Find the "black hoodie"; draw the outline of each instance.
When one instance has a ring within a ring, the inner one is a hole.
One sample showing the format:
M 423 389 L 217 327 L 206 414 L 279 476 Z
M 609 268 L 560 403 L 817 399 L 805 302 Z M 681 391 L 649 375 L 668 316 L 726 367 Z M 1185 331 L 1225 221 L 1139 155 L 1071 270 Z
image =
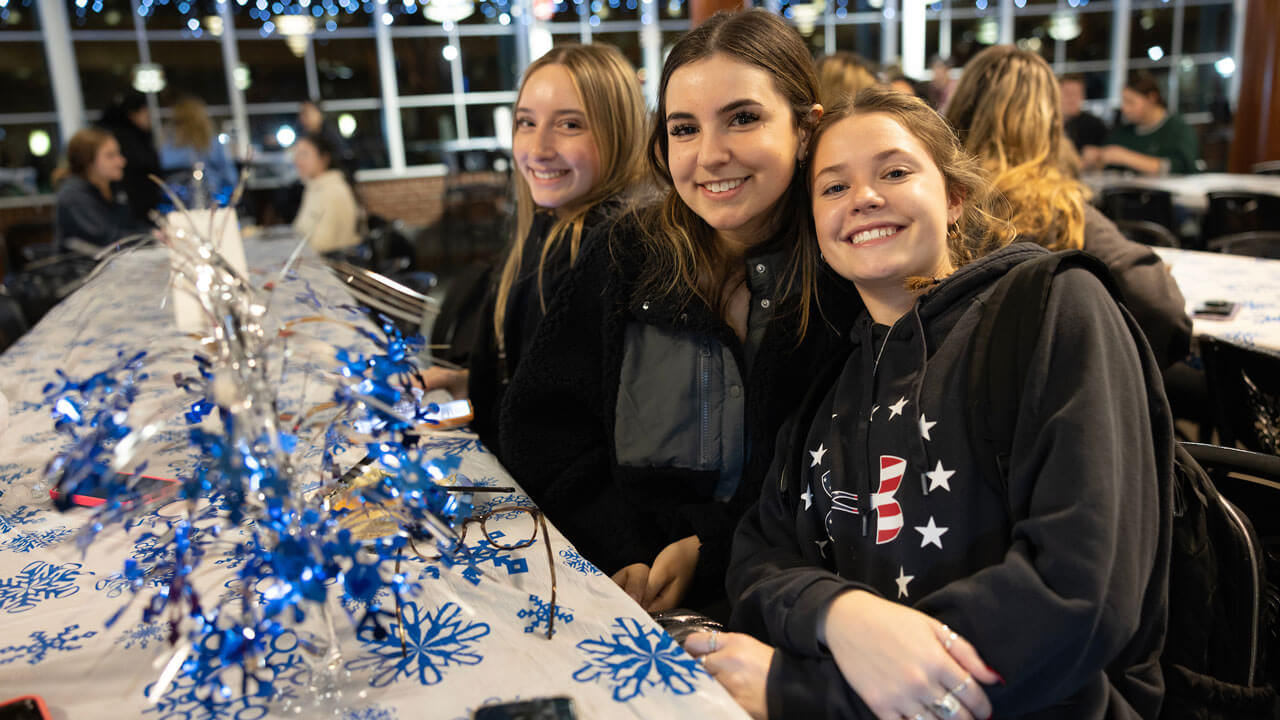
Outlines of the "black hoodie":
M 1074 718 L 1155 717 L 1164 690 L 1158 662 L 1166 625 L 1168 525 L 1162 518 L 1158 468 L 1169 468 L 1173 437 L 1167 416 L 1151 417 L 1145 376 L 1158 372 L 1146 344 L 1136 344 L 1115 302 L 1094 276 L 1083 269 L 1068 269 L 1055 278 L 1019 407 L 1006 495 L 984 480 L 965 426 L 968 345 L 988 290 L 1010 267 L 1045 250 L 1019 243 L 966 266 L 927 292 L 892 328 L 874 325 L 866 313 L 853 325 L 853 347 L 837 378 L 807 418 L 807 431 L 781 430 L 778 450 L 758 506 L 746 514 L 735 539 L 728 583 L 734 625 L 778 647 L 768 679 L 770 716 L 873 716 L 847 685 L 816 632 L 820 619 L 838 594 L 859 588 L 912 607 L 947 624 L 973 643 L 981 657 L 1008 682 L 986 690 L 999 717 Z M 781 476 L 789 458 L 800 476 Z M 787 447 L 789 437 L 803 438 L 803 448 Z

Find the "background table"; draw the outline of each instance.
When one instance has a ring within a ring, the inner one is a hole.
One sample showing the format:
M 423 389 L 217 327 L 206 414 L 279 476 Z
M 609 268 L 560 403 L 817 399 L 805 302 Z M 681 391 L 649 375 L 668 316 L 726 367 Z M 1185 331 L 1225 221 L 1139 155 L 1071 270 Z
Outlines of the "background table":
M 1225 191 L 1262 193 L 1280 196 L 1280 176 L 1252 174 L 1208 173 L 1175 176 L 1149 177 L 1106 172 L 1108 173 L 1087 173 L 1080 179 L 1096 193 L 1111 187 L 1140 187 L 1167 191 L 1173 194 L 1173 203 L 1196 215 L 1203 215 L 1208 207 L 1207 193 Z
M 1280 352 L 1280 260 L 1276 260 L 1188 250 L 1157 247 L 1153 249 L 1169 267 L 1186 300 L 1186 312 L 1193 317 L 1194 335 L 1207 335 Z M 1193 310 L 1208 300 L 1226 300 L 1234 302 L 1239 306 L 1235 315 L 1226 321 L 1194 317 Z
M 144 690 L 159 676 L 152 659 L 168 658 L 165 623 L 141 623 L 141 603 L 135 603 L 112 629 L 103 625 L 128 597 L 114 576 L 130 556 L 144 564 L 160 550 L 138 534 L 164 531 L 171 508 L 161 508 L 127 536 L 118 529 L 98 540 L 82 555 L 71 540 L 88 512 L 57 513 L 49 505 L 47 492 L 31 487 L 62 441 L 40 401 L 42 387 L 59 367 L 75 377 L 98 372 L 119 353 L 146 348 L 155 359 L 149 367 L 154 378 L 135 407 L 180 407 L 184 399 L 167 379 L 178 368 L 190 372 L 195 341 L 174 331 L 171 311 L 159 307 L 168 276 L 163 251 L 145 250 L 123 258 L 61 305 L 0 359 L 0 698 L 30 693 L 42 695 L 59 718 L 233 718 L 251 720 L 289 709 L 258 698 L 233 697 L 207 709 L 183 680 L 154 706 L 147 703 Z M 481 704 L 552 695 L 572 695 L 581 718 L 746 717 L 724 690 L 647 617 L 643 611 L 552 528 L 559 605 L 554 638 L 545 638 L 551 582 L 542 537 L 530 548 L 499 552 L 468 535 L 473 564 L 449 566 L 414 560 L 405 570 L 423 583 L 423 593 L 405 605 L 408 654 L 403 656 L 398 638 L 356 633 L 340 601 L 329 602 L 341 639 L 348 719 L 466 718 Z M 338 324 L 306 323 L 306 332 L 319 342 L 293 340 L 294 356 L 281 364 L 281 412 L 295 411 L 332 393 L 316 376 L 331 364 L 331 345 L 361 346 L 368 342 Z M 345 288 L 313 259 L 273 290 L 273 312 L 288 320 L 315 316 L 318 307 L 351 320 Z M 461 456 L 460 472 L 475 484 L 512 484 L 504 469 L 471 435 L 443 433 L 426 439 L 434 453 Z M 279 687 L 296 702 L 307 702 L 307 659 L 291 633 L 276 641 L 271 659 Z M 192 466 L 191 450 L 176 427 L 159 437 L 149 471 L 179 475 Z M 293 242 L 246 242 L 257 285 L 275 274 Z M 228 552 L 199 583 L 228 594 L 237 558 Z M 487 498 L 477 494 L 477 505 L 533 504 L 522 491 Z M 318 448 L 301 448 L 294 461 L 318 463 Z

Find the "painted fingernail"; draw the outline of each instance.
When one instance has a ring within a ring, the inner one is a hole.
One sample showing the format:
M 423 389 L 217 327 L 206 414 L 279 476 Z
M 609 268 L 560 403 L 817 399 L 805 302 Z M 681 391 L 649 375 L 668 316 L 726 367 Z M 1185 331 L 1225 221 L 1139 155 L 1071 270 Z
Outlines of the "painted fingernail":
M 996 677 L 999 684 L 1003 686 L 1007 684 L 1005 678 L 997 672 L 988 667 L 988 668 Z

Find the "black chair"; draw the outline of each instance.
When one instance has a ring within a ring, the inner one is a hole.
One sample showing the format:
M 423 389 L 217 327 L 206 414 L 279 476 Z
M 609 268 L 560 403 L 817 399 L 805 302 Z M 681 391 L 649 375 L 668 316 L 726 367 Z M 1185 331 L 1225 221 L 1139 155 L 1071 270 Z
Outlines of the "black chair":
M 1208 249 L 1212 251 L 1238 255 L 1265 258 L 1280 259 L 1280 231 L 1256 231 L 1233 234 L 1217 238 L 1208 242 Z
M 1174 233 L 1178 230 L 1175 224 L 1172 194 L 1167 191 L 1140 187 L 1124 186 L 1105 188 L 1098 197 L 1098 205 L 1102 212 L 1114 222 L 1118 223 L 1131 220 L 1155 223 Z
M 1280 175 L 1280 160 L 1274 160 L 1258 163 L 1252 166 L 1252 172 L 1256 174 L 1275 175 Z
M 1151 246 L 1177 248 L 1181 247 L 1181 243 L 1171 231 L 1158 223 L 1140 220 L 1119 220 L 1116 224 L 1121 233 L 1129 240 Z
M 1222 191 L 1207 193 L 1208 205 L 1202 224 L 1201 240 L 1204 245 L 1219 237 L 1253 231 L 1280 231 L 1280 196 L 1249 192 Z
M 29 329 L 21 305 L 18 299 L 9 295 L 6 287 L 0 285 L 0 352 L 2 352 L 19 339 Z
M 1233 448 L 1238 442 L 1251 450 L 1275 455 L 1280 454 L 1280 355 L 1207 335 L 1198 337 L 1200 353 L 1204 363 L 1209 396 L 1221 444 Z

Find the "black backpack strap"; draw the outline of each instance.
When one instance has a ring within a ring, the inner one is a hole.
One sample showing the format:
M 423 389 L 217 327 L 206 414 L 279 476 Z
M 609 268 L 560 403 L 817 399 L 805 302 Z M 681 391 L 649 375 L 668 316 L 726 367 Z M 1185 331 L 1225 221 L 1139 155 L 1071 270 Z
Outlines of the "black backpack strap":
M 1018 409 L 1033 353 L 1037 344 L 1053 278 L 1059 271 L 1068 267 L 1082 267 L 1094 273 L 1119 303 L 1122 296 L 1108 268 L 1098 259 L 1083 252 L 1072 250 L 1044 255 L 1020 263 L 999 280 L 984 301 L 985 308 L 974 332 L 967 382 L 968 426 L 971 445 L 984 476 L 1001 495 L 1005 495 Z

